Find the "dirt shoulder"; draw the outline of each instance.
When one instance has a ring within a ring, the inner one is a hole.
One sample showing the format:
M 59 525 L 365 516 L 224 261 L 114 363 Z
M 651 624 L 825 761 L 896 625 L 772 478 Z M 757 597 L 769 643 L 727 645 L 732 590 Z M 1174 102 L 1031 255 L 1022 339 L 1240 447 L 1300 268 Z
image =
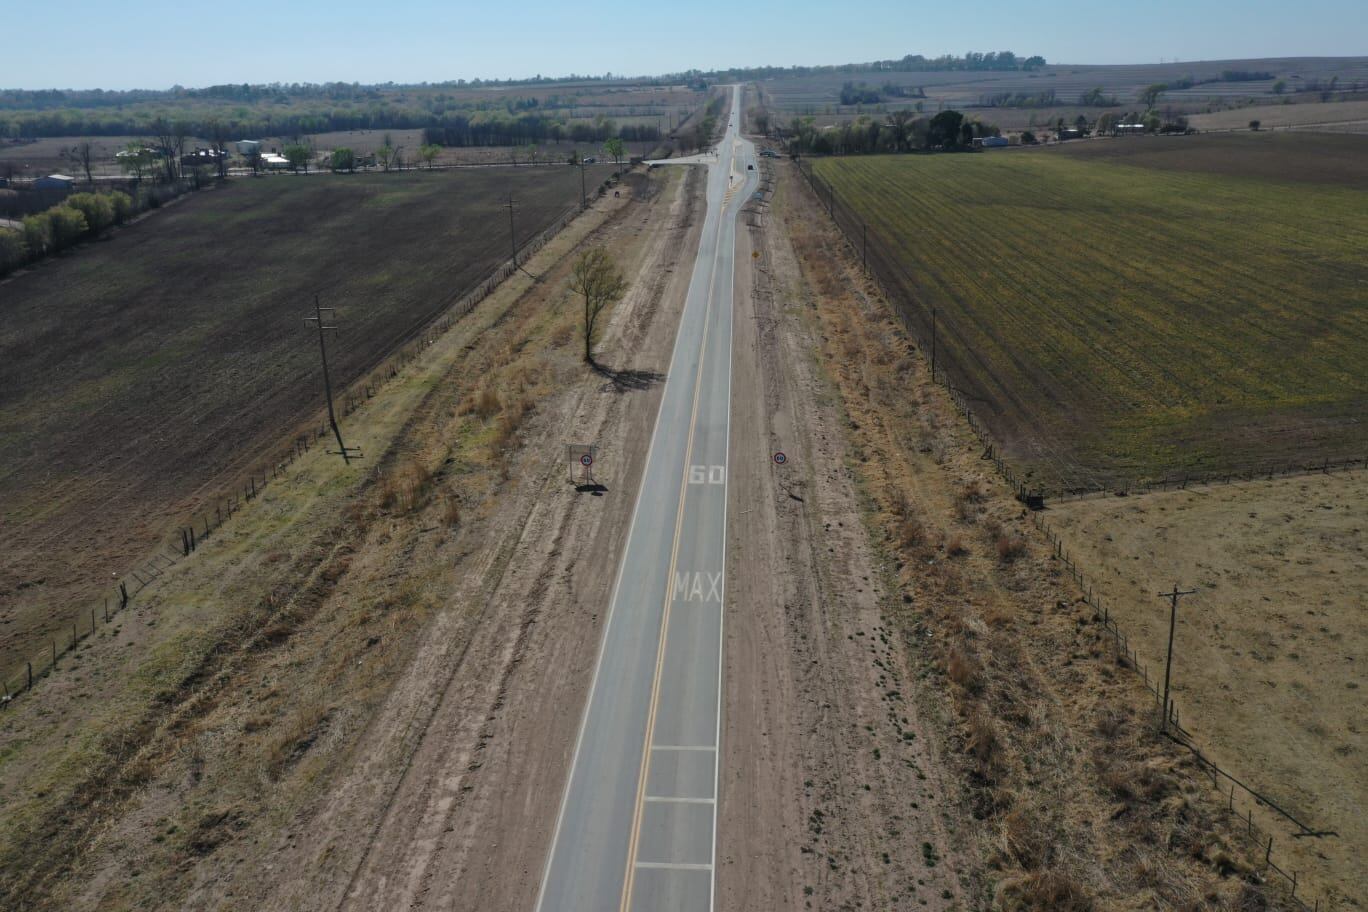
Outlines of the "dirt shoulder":
M 857 477 L 848 466 L 851 445 L 840 400 L 820 361 L 820 330 L 815 321 L 816 291 L 802 276 L 785 220 L 747 213 L 738 240 L 735 302 L 725 692 L 717 886 L 720 909 L 944 909 L 963 902 L 959 860 L 947 824 L 961 809 L 936 748 L 941 742 L 923 709 L 909 698 L 919 669 L 905 642 L 891 636 L 887 615 L 897 586 L 863 522 Z M 772 457 L 781 450 L 788 460 L 781 468 Z
M 1307 895 L 1328 897 L 1336 908 L 1353 906 L 1368 893 L 1368 828 L 1359 809 L 1368 806 L 1368 749 L 1363 730 L 1363 668 L 1368 632 L 1364 595 L 1368 590 L 1368 474 L 1360 471 L 1259 481 L 1061 504 L 1047 512 L 1049 523 L 1154 676 L 1163 673 L 1170 605 L 1156 594 L 1177 584 L 1198 589 L 1181 603 L 1174 648 L 1173 692 L 1183 725 L 1212 760 L 1319 831 L 1336 831 L 1335 837 L 1299 837 L 1297 828 L 1237 791 L 1234 803 L 1275 837 L 1274 861 L 1299 873 Z
M 789 164 L 781 162 L 775 212 L 791 240 L 794 257 L 780 278 L 804 289 L 813 333 L 843 426 L 825 427 L 821 409 L 796 416 L 819 442 L 845 435 L 844 466 L 856 491 L 871 553 L 884 555 L 888 585 L 882 627 L 876 627 L 869 657 L 892 669 L 905 656 L 904 685 L 879 682 L 917 708 L 911 730 L 932 742 L 925 762 L 945 771 L 937 821 L 913 818 L 906 827 L 917 835 L 882 836 L 898 854 L 937 851 L 937 822 L 958 882 L 946 902 L 969 908 L 1040 909 L 1281 908 L 1282 894 L 1263 885 L 1254 849 L 1226 825 L 1221 805 L 1181 750 L 1159 738 L 1149 723 L 1149 698 L 1142 682 L 1113 655 L 1097 618 L 1065 576 L 1027 515 L 982 457 L 981 447 L 940 386 L 931 383 L 920 354 Z M 804 509 L 847 482 L 837 473 L 814 478 L 813 490 L 794 490 Z M 845 729 L 845 716 L 808 733 L 807 750 Z M 848 558 L 830 541 L 825 559 L 832 568 Z M 859 600 L 861 582 L 846 583 L 845 600 Z M 852 804 L 851 817 L 871 811 Z
M 525 906 L 549 829 L 598 637 L 596 614 L 630 504 L 662 371 L 687 271 L 672 271 L 673 257 L 690 247 L 697 186 L 679 172 L 634 177 L 559 236 L 346 421 L 368 460 L 347 469 L 318 446 L 146 594 L 134 610 L 78 651 L 72 662 L 8 711 L 0 724 L 1 906 L 42 909 L 339 907 L 353 882 L 417 903 L 450 904 L 430 883 L 488 897 L 487 908 Z M 607 243 L 636 280 L 604 337 L 604 361 L 636 374 L 596 375 L 583 368 L 566 278 L 572 252 L 583 243 Z M 563 445 L 584 436 L 600 439 L 605 496 L 576 494 L 565 480 Z M 402 844 L 403 866 L 376 852 Z M 451 811 L 463 830 L 448 829 L 440 814 Z M 499 754 L 524 765 L 488 761 Z

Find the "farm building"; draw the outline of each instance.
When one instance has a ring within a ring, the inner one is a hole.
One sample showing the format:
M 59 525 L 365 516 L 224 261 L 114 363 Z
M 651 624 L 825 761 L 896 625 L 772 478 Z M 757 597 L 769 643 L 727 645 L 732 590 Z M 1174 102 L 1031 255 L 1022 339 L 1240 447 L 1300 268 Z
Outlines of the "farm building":
M 1006 147 L 1011 145 L 1010 141 L 1005 137 L 997 136 L 989 136 L 987 137 L 975 138 L 973 141 L 974 146 L 984 148 L 995 148 Z
M 1119 123 L 1115 125 L 1114 129 L 1117 134 L 1142 134 L 1146 132 L 1146 126 L 1142 123 Z
M 41 190 L 71 190 L 75 181 L 73 177 L 61 174 L 52 174 L 47 176 L 38 178 L 33 182 L 34 189 Z
M 261 142 L 253 140 L 240 140 L 235 143 L 237 152 L 242 155 L 250 155 L 261 151 Z
M 291 167 L 289 160 L 283 156 L 273 152 L 261 154 L 260 160 L 263 167 L 270 169 L 279 169 Z
M 207 149 L 196 147 L 193 151 L 183 155 L 181 159 L 182 164 L 188 166 L 217 166 L 220 160 L 226 157 L 226 152 L 221 150 Z

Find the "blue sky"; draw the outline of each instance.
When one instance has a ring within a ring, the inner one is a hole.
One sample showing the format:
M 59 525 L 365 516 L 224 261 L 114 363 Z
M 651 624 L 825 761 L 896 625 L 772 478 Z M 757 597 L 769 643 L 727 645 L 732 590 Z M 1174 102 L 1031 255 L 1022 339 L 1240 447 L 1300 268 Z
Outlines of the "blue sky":
M 526 0 L 478 3 L 430 0 L 212 3 L 159 0 L 67 0 L 59 5 L 14 4 L 4 13 L 4 51 L 0 55 L 0 88 L 159 88 L 244 82 L 307 81 L 407 82 L 576 73 L 637 75 L 741 65 L 835 63 L 895 57 L 1008 49 L 1066 63 L 1126 63 L 1275 56 L 1368 55 L 1368 19 L 1362 0 L 1123 2 L 1103 0 L 1042 0 L 1033 4 L 1000 0 L 851 0 L 817 3 L 800 0 L 675 0 L 659 4 Z

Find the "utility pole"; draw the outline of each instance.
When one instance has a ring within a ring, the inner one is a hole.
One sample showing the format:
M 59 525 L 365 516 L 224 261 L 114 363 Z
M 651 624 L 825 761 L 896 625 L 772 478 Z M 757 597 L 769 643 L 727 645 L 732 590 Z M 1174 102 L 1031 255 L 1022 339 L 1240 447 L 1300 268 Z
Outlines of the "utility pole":
M 931 370 L 933 384 L 935 380 L 936 370 L 937 321 L 937 313 L 935 305 L 931 306 Z
M 583 156 L 578 156 L 579 162 L 579 167 L 581 179 L 581 209 L 587 208 L 587 200 L 585 178 L 585 166 Z
M 867 272 L 868 271 L 867 262 L 867 224 L 862 222 L 861 226 L 862 230 L 862 245 L 861 249 L 862 255 L 862 269 Z
M 1162 704 L 1162 712 L 1161 731 L 1167 731 L 1169 721 L 1170 709 L 1169 697 L 1170 691 L 1170 679 L 1176 621 L 1176 613 L 1179 597 L 1195 593 L 1197 589 L 1179 590 L 1176 584 L 1171 592 L 1159 593 L 1157 597 L 1170 599 L 1171 605 L 1171 611 Z
M 510 192 L 506 206 L 509 212 L 510 224 L 510 240 L 513 266 L 517 267 L 517 249 L 514 209 L 514 198 Z
M 360 455 L 353 447 L 350 451 L 343 441 L 335 414 L 326 351 L 326 341 L 325 332 L 337 330 L 335 325 L 326 325 L 322 315 L 325 310 L 330 314 L 328 319 L 332 319 L 336 308 L 320 306 L 317 293 L 315 295 L 314 315 L 305 317 L 305 323 L 313 323 L 317 326 L 325 391 L 330 425 L 335 435 L 339 448 L 339 453 L 348 465 L 352 455 Z

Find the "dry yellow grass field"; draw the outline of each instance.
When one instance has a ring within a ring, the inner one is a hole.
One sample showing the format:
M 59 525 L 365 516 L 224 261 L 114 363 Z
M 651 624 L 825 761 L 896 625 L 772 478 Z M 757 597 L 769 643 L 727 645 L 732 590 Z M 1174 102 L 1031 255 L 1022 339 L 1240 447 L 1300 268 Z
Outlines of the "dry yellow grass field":
M 1217 763 L 1318 830 L 1338 831 L 1337 838 L 1290 838 L 1295 828 L 1264 813 L 1275 835 L 1275 851 L 1308 882 L 1342 901 L 1368 895 L 1368 827 L 1360 811 L 1368 804 L 1368 757 L 1365 753 L 1363 662 L 1368 641 L 1368 512 L 1368 473 L 1350 472 L 1062 504 L 1047 514 L 1071 555 L 1090 578 L 1151 673 L 1163 673 L 1169 603 L 1156 595 L 1174 584 L 1199 590 L 1181 603 L 1175 645 L 1173 684 L 1183 724 Z

